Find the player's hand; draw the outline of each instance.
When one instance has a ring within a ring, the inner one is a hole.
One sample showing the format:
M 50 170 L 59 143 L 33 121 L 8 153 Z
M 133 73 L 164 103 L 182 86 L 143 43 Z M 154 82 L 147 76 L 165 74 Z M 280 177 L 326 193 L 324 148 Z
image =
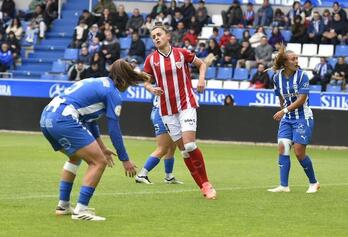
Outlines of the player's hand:
M 199 80 L 197 86 L 197 92 L 202 93 L 204 91 L 205 87 L 205 82 L 206 81 L 202 80 L 203 81 Z
M 107 148 L 103 151 L 103 153 L 107 161 L 108 168 L 109 167 L 113 167 L 115 163 L 114 164 L 114 160 L 112 156 L 115 155 L 113 156 L 117 156 L 117 154 Z
M 285 114 L 283 110 L 278 111 L 275 115 L 274 113 L 273 119 L 277 121 L 279 121 L 283 118 L 284 114 Z
M 125 175 L 129 177 L 133 177 L 135 176 L 137 172 L 136 169 L 137 167 L 132 161 L 128 160 L 129 161 L 122 161 L 122 163 L 124 167 L 125 171 Z
M 151 93 L 157 96 L 159 96 L 163 94 L 163 90 L 159 87 L 154 87 L 151 89 Z

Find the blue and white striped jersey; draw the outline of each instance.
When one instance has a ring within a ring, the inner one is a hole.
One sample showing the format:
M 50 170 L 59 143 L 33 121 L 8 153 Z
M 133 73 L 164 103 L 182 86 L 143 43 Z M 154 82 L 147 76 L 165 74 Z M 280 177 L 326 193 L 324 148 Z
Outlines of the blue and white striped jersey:
M 110 78 L 106 77 L 102 77 L 100 78 L 94 78 L 82 80 L 75 83 L 64 91 L 59 97 L 59 99 L 54 99 L 48 106 L 46 110 L 55 112 L 54 109 L 61 104 L 69 105 L 68 109 L 63 110 L 62 115 L 67 115 L 68 112 L 82 122 L 91 122 L 99 119 L 102 115 L 106 114 L 106 117 L 110 119 L 118 120 L 121 110 L 121 98 L 120 93 Z
M 289 78 L 286 78 L 283 73 L 283 69 L 275 74 L 273 78 L 275 89 L 275 94 L 280 97 L 284 98 L 284 105 L 283 103 L 284 108 L 289 106 L 289 105 L 297 100 L 298 95 L 303 94 L 309 95 L 309 81 L 308 77 L 304 71 L 298 68 L 295 73 Z M 306 119 L 313 118 L 313 113 L 309 107 L 308 100 L 308 96 L 306 102 L 301 106 L 295 110 L 290 112 L 284 116 L 287 119 L 295 120 L 296 119 Z

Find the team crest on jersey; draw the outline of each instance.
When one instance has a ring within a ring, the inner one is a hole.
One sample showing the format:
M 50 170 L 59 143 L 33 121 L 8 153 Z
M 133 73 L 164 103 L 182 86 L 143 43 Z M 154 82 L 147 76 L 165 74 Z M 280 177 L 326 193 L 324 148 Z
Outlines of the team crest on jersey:
M 181 62 L 177 62 L 175 63 L 177 68 L 181 69 L 183 65 L 183 63 Z
M 154 66 L 158 67 L 160 64 L 159 62 L 154 62 Z
M 121 113 L 122 106 L 118 105 L 119 106 L 116 106 L 114 111 L 117 116 L 119 117 Z
M 298 85 L 296 84 L 293 85 L 294 90 L 297 90 L 298 89 Z

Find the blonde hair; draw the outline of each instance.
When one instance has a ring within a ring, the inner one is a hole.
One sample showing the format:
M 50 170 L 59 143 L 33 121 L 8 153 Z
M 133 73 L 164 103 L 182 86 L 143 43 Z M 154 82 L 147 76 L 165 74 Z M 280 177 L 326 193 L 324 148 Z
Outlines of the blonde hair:
M 156 29 L 162 29 L 167 35 L 169 32 L 168 28 L 165 26 L 165 24 L 164 26 L 162 22 L 155 22 L 154 26 L 151 28 L 151 32 L 155 30 Z
M 117 88 L 122 92 L 124 92 L 129 86 L 133 86 L 146 81 L 150 80 L 150 79 L 149 75 L 143 72 L 136 72 L 130 64 L 124 60 L 120 59 L 118 59 L 111 65 L 110 70 L 110 77 L 114 82 Z

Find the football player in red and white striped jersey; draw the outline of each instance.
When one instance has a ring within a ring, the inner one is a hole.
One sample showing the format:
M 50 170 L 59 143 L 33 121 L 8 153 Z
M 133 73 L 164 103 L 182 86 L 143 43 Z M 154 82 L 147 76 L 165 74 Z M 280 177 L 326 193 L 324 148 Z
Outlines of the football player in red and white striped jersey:
M 156 86 L 152 86 L 150 81 L 144 84 L 145 88 L 160 98 L 160 112 L 163 121 L 173 141 L 177 143 L 178 148 L 182 151 L 185 163 L 190 171 L 192 176 L 204 195 L 208 199 L 216 199 L 216 191 L 210 183 L 207 176 L 203 155 L 195 143 L 196 137 L 197 118 L 196 109 L 199 105 L 195 94 L 192 87 L 189 66 L 190 63 L 194 64 L 199 70 L 199 79 L 197 87 L 197 91 L 201 93 L 205 87 L 205 80 L 206 66 L 204 62 L 189 51 L 181 48 L 173 48 L 170 44 L 170 35 L 166 27 L 160 23 L 156 23 L 151 32 L 151 36 L 156 50 L 146 58 L 144 65 L 144 72 L 148 73 L 156 83 Z

